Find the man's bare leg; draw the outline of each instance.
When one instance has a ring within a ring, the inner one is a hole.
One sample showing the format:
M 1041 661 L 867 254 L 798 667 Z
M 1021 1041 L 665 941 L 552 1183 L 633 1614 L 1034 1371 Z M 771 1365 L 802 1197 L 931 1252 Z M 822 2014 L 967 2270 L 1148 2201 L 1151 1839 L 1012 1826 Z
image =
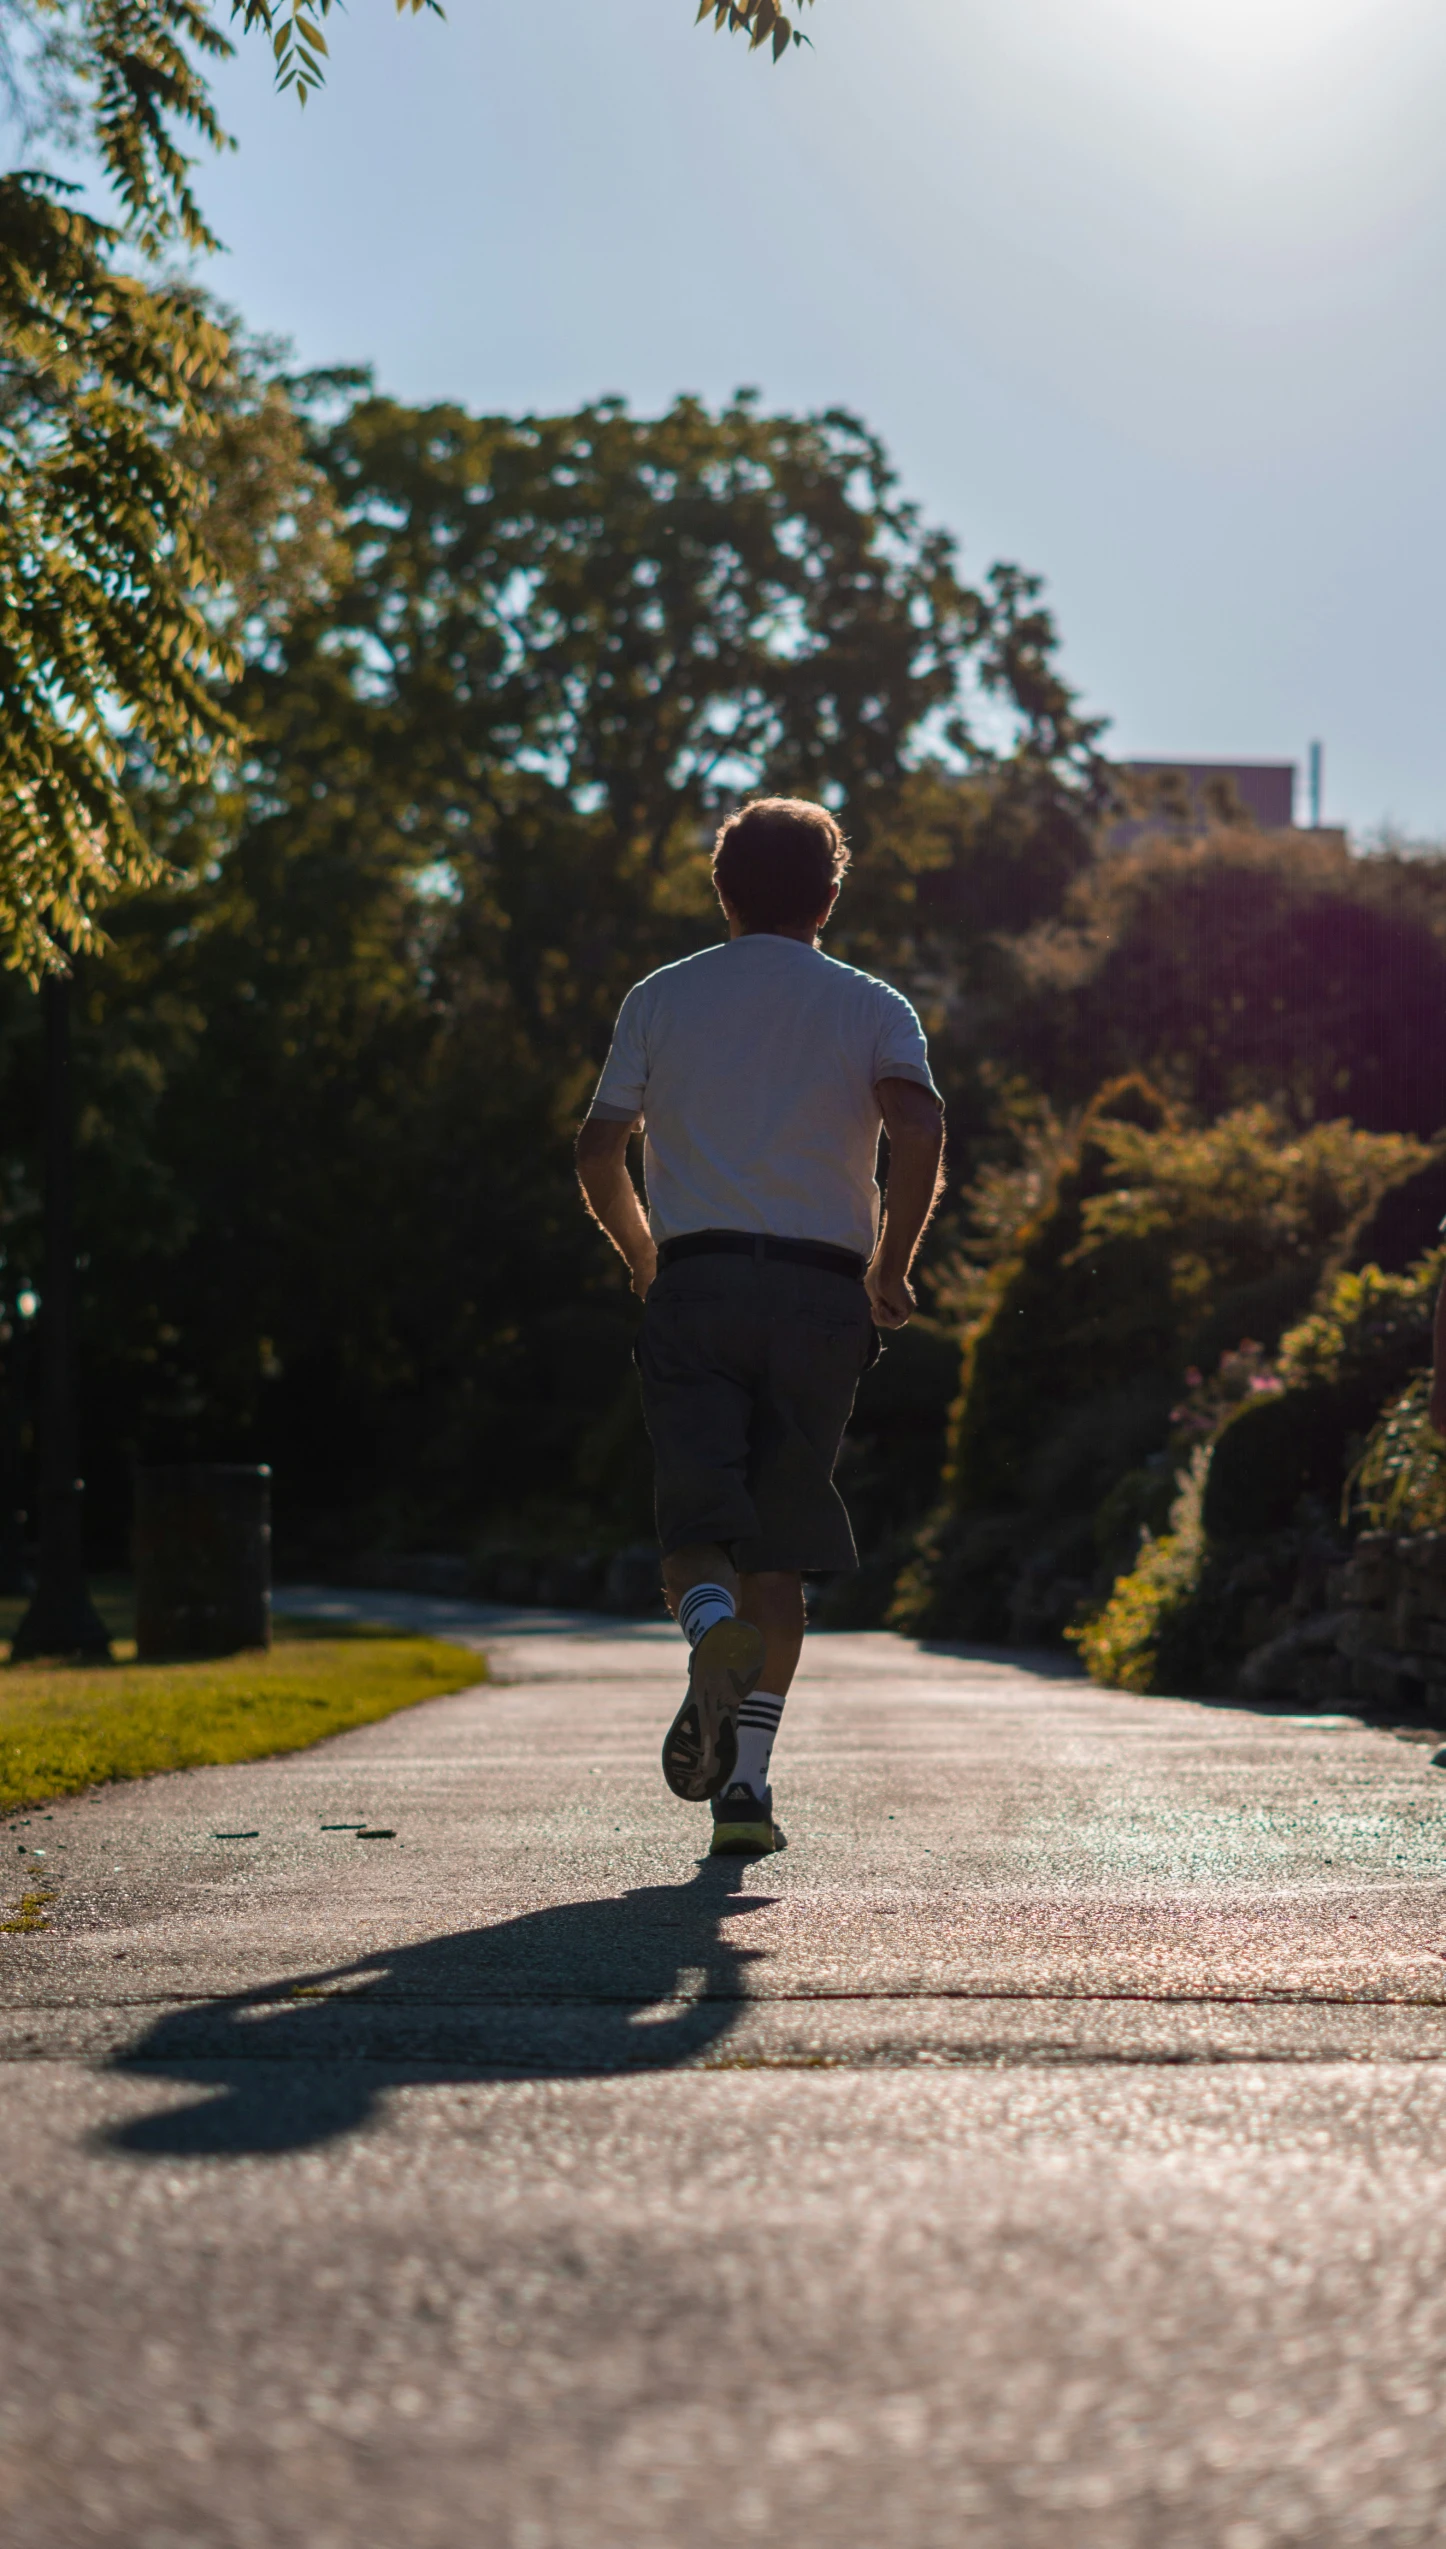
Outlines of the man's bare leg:
M 702 1583 L 717 1584 L 729 1593 L 735 1605 L 739 1605 L 741 1579 L 721 1544 L 695 1544 L 670 1553 L 663 1561 L 663 1589 L 668 1608 L 676 1620 L 680 1602 L 686 1593 Z
M 763 1684 L 773 1694 L 785 1698 L 798 1665 L 805 1629 L 805 1615 L 801 1575 L 779 1571 L 751 1573 L 740 1576 L 720 1544 L 696 1544 L 671 1553 L 663 1562 L 663 1586 L 668 1608 L 676 1619 L 683 1595 L 702 1583 L 717 1584 L 731 1595 L 739 1615 L 757 1625 L 764 1639 Z
M 663 1768 L 668 1784 L 678 1796 L 699 1801 L 717 1795 L 730 1778 L 737 1758 L 740 1705 L 758 1684 L 764 1656 L 763 1632 L 737 1610 L 741 1585 L 735 1568 L 720 1544 L 691 1544 L 668 1554 L 663 1565 L 664 1595 L 692 1650 L 687 1695 L 663 1743 Z
M 670 1611 L 687 1626 L 688 1596 L 700 1587 L 717 1588 L 735 1601 L 737 1621 L 755 1628 L 761 1645 L 761 1669 L 752 1672 L 754 1686 L 741 1697 L 736 1722 L 737 1757 L 732 1775 L 759 1800 L 768 1792 L 768 1767 L 782 1709 L 798 1665 L 806 1627 L 801 1575 L 783 1571 L 755 1571 L 740 1577 L 720 1545 L 698 1543 L 671 1553 L 664 1563 L 664 1588 Z M 697 1793 L 691 1773 L 694 1739 L 689 1702 L 685 1704 L 665 1746 L 664 1758 L 670 1784 L 680 1793 Z M 728 1638 L 738 1635 L 733 1623 L 728 1624 Z M 697 1654 L 696 1629 L 690 1629 Z
M 799 1661 L 805 1625 L 801 1576 L 777 1570 L 744 1573 L 739 1615 L 756 1626 L 763 1644 L 762 1668 L 756 1688 L 740 1702 L 737 1729 L 737 1758 L 728 1787 L 715 1803 L 715 1851 L 774 1846 L 769 1768 L 785 1700 Z
M 805 1630 L 805 1616 L 802 1579 L 798 1574 L 770 1571 L 742 1575 L 739 1614 L 757 1625 L 765 1639 L 761 1687 L 781 1700 L 786 1697 L 799 1662 Z

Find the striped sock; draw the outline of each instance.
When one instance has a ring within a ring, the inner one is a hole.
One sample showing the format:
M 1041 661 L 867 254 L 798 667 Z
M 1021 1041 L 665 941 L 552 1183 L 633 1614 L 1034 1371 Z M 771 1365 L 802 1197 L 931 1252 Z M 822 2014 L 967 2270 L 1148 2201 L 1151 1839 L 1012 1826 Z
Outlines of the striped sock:
M 691 1587 L 679 1600 L 677 1617 L 691 1648 L 696 1647 L 704 1634 L 719 1621 L 735 1616 L 735 1602 L 726 1589 L 716 1583 L 702 1583 Z
M 767 1791 L 769 1760 L 785 1703 L 784 1697 L 757 1689 L 741 1702 L 738 1715 L 738 1746 L 737 1763 L 729 1783 L 742 1782 L 759 1798 Z

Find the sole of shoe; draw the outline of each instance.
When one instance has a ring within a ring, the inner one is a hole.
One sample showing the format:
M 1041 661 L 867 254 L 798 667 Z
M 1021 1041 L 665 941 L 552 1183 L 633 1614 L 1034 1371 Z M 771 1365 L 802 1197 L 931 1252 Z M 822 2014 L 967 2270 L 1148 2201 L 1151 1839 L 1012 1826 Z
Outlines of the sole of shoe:
M 714 1623 L 691 1652 L 688 1693 L 663 1743 L 662 1762 L 666 1782 L 675 1795 L 695 1803 L 710 1799 L 726 1785 L 737 1760 L 737 1711 L 742 1701 L 757 1686 L 762 1672 L 763 1644 L 761 1632 L 750 1623 L 735 1617 Z
M 771 1821 L 714 1824 L 709 1856 L 753 1855 L 772 1854 L 781 1844 L 781 1836 Z

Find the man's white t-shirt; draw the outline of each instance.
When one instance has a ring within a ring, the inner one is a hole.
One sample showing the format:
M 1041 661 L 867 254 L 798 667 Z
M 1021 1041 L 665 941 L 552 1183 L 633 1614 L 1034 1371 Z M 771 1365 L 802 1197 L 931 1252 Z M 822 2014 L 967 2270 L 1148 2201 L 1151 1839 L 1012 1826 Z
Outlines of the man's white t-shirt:
M 912 1005 L 892 987 L 797 940 L 759 931 L 705 950 L 648 976 L 626 996 L 590 1112 L 614 1123 L 644 1117 L 648 1218 L 656 1241 L 703 1229 L 724 1229 L 822 1241 L 871 1256 L 877 1236 L 880 1200 L 875 1174 L 881 1117 L 875 1086 L 885 1078 L 906 1079 L 933 1091 L 924 1033 Z

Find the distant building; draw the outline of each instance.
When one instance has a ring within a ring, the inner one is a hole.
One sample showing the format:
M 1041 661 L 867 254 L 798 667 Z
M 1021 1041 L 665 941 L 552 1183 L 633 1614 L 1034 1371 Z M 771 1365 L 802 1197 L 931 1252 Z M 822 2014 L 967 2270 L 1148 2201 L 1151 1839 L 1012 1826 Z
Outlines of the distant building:
M 1296 829 L 1320 842 L 1346 847 L 1345 829 L 1315 823 L 1295 826 L 1297 766 L 1294 762 L 1256 762 L 1133 760 L 1116 764 L 1129 809 L 1110 825 L 1104 837 L 1110 847 L 1124 847 L 1151 833 L 1168 832 L 1194 838 L 1214 825 L 1235 821 L 1265 831 Z M 1313 747 L 1311 791 L 1318 805 L 1320 784 L 1319 747 Z
M 1315 820 L 1296 825 L 1294 818 L 1298 764 L 1290 762 L 1128 760 L 1111 763 L 1116 808 L 1093 839 L 1097 850 L 1124 850 L 1143 840 L 1162 838 L 1193 846 L 1214 828 L 1232 826 L 1271 834 L 1292 833 L 1294 842 L 1345 857 L 1351 853 L 1347 829 L 1318 822 L 1323 767 L 1321 746 L 1312 745 L 1306 798 Z M 967 839 L 948 862 L 917 876 L 914 899 L 921 926 L 938 928 L 967 922 L 976 929 L 1015 932 L 1030 925 L 1030 915 L 1020 909 L 1031 900 L 1026 861 L 1009 873 L 976 864 Z M 1058 876 L 1051 887 L 1051 847 L 1041 834 L 1041 899 L 1035 903 L 1033 918 L 1054 907 L 1049 894 L 1064 890 Z
M 1188 799 L 1188 820 L 1203 827 L 1223 820 L 1215 810 L 1233 795 L 1245 820 L 1260 831 L 1286 831 L 1296 818 L 1296 762 L 1121 762 L 1118 766 L 1143 784 L 1143 792 L 1164 796 L 1172 780 L 1180 780 Z

